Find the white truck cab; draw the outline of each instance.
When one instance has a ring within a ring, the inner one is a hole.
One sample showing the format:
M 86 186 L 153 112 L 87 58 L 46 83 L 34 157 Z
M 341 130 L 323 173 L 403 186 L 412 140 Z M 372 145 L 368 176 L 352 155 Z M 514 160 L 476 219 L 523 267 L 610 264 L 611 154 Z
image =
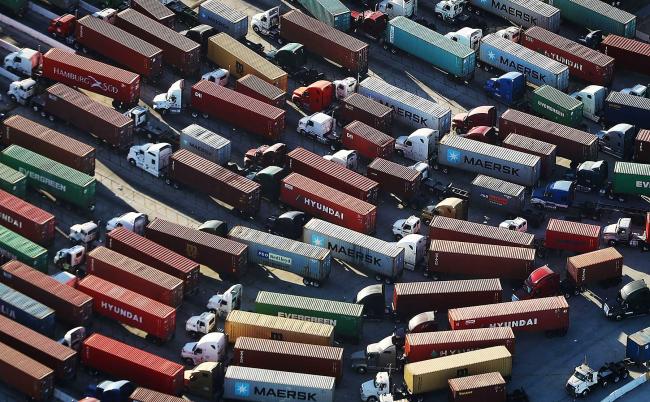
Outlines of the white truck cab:
M 216 326 L 216 314 L 209 312 L 205 312 L 197 316 L 193 316 L 189 318 L 186 322 L 186 331 L 189 335 L 193 337 L 199 334 L 204 335 L 210 333 L 214 331 Z
M 365 382 L 361 384 L 360 395 L 362 401 L 369 402 L 378 401 L 382 395 L 387 395 L 391 393 L 391 382 L 389 374 L 386 372 L 378 372 L 376 375 L 374 380 L 370 380 Z
M 648 87 L 640 84 L 637 84 L 632 87 L 628 88 L 625 88 L 620 91 L 621 93 L 628 94 L 641 97 L 646 97 Z
M 407 136 L 401 136 L 396 139 L 395 148 L 397 153 L 408 159 L 418 161 L 428 161 L 435 153 L 439 134 L 438 130 L 436 130 L 425 128 L 421 128 L 416 130 L 411 134 Z
M 220 68 L 209 72 L 202 75 L 201 80 L 205 80 L 216 83 L 221 86 L 227 86 L 230 72 L 226 69 Z
M 83 340 L 86 338 L 86 331 L 83 326 L 73 328 L 66 332 L 63 338 L 57 341 L 61 344 L 67 347 L 79 352 L 81 348 Z
M 9 71 L 15 73 L 25 76 L 32 76 L 37 71 L 41 64 L 42 60 L 42 53 L 36 50 L 28 48 L 24 48 L 14 52 L 9 53 L 4 59 L 4 68 Z
M 499 227 L 506 229 L 524 233 L 527 232 L 527 220 L 521 217 L 517 217 L 514 219 L 509 219 L 504 221 L 500 223 Z
M 392 231 L 397 241 L 401 239 L 407 235 L 412 234 L 419 234 L 421 226 L 420 218 L 416 216 L 412 215 L 405 219 L 399 219 L 393 224 Z
M 182 109 L 182 94 L 184 86 L 184 80 L 180 79 L 172 84 L 166 93 L 162 94 L 157 94 L 153 99 L 153 108 L 161 114 L 172 113 L 179 113 Z
M 82 224 L 76 224 L 70 227 L 69 236 L 69 240 L 74 244 L 83 244 L 87 245 L 96 241 L 99 240 L 99 234 L 98 225 L 94 222 L 90 221 Z
M 279 7 L 275 7 L 261 13 L 255 14 L 251 19 L 251 25 L 254 32 L 258 34 L 267 35 L 273 34 L 278 29 L 279 25 Z
M 352 77 L 347 77 L 341 80 L 336 80 L 332 82 L 335 89 L 335 95 L 336 99 L 343 99 L 355 92 L 356 92 L 357 88 L 357 80 Z
M 64 271 L 73 271 L 84 263 L 85 259 L 86 249 L 83 245 L 76 245 L 70 248 L 65 248 L 58 251 L 55 255 L 53 259 L 54 264 L 60 269 Z
M 356 150 L 340 150 L 332 155 L 324 155 L 323 158 L 327 160 L 332 161 L 349 169 L 356 171 L 358 167 L 358 154 Z
M 444 0 L 439 2 L 435 4 L 434 12 L 435 16 L 443 20 L 447 21 L 452 20 L 462 14 L 466 0 Z
M 474 50 L 476 50 L 479 48 L 481 39 L 483 37 L 481 29 L 470 28 L 468 27 L 464 27 L 459 30 L 454 32 L 450 32 L 444 35 L 446 37 L 456 42 L 460 43 L 469 47 Z
M 124 227 L 128 230 L 143 236 L 145 228 L 148 223 L 148 217 L 146 214 L 137 212 L 128 212 L 120 216 L 116 217 L 109 220 L 106 225 L 106 232 L 109 232 L 116 228 L 120 227 Z
M 242 284 L 236 284 L 227 289 L 224 293 L 220 293 L 211 297 L 207 304 L 207 309 L 221 318 L 225 318 L 230 311 L 241 309 L 241 304 L 243 288 Z
M 7 93 L 11 100 L 22 105 L 26 105 L 33 96 L 36 95 L 36 81 L 30 78 L 26 79 L 12 82 L 9 86 Z
M 511 41 L 517 43 L 519 42 L 521 33 L 521 28 L 516 26 L 512 26 L 496 31 L 495 35 L 500 37 Z
M 226 358 L 227 344 L 226 334 L 213 332 L 205 335 L 197 342 L 190 342 L 185 344 L 182 349 L 181 356 L 183 360 L 189 365 L 194 366 L 204 362 L 217 362 L 222 361 Z
M 575 92 L 570 95 L 583 103 L 583 116 L 597 123 L 601 118 L 604 107 L 604 102 L 607 95 L 607 90 L 605 87 L 596 85 L 590 85 L 579 91 Z
M 171 145 L 168 143 L 159 143 L 155 144 L 151 143 L 147 143 L 142 145 L 136 145 L 131 147 L 127 156 L 127 160 L 131 165 L 139 168 L 156 177 L 163 177 L 169 164 L 171 156 L 173 152 Z
M 410 18 L 417 14 L 417 0 L 383 0 L 377 3 L 375 11 L 379 11 L 387 15 L 389 19 L 391 19 L 400 16 L 404 16 Z
M 306 116 L 300 119 L 297 128 L 297 132 L 304 136 L 314 139 L 319 142 L 327 144 L 331 142 L 332 138 L 335 137 L 335 119 L 331 116 L 321 112 L 318 112 L 310 116 Z
M 106 8 L 99 11 L 92 13 L 93 17 L 101 19 L 113 24 L 114 21 L 117 14 L 117 10 L 110 8 Z
M 427 250 L 427 240 L 425 236 L 413 233 L 414 234 L 407 234 L 397 241 L 396 245 L 404 249 L 404 268 L 408 270 L 414 271 L 425 258 Z

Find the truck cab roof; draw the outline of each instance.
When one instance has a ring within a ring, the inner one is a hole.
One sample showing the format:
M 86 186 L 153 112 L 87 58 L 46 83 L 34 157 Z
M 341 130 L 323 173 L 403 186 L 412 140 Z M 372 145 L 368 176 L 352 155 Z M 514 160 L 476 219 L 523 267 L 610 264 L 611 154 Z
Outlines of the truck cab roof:
M 573 185 L 573 182 L 564 180 L 559 180 L 561 181 L 556 181 L 550 184 L 549 185 L 549 190 L 553 191 L 570 192 Z
M 374 343 L 368 344 L 367 349 L 367 354 L 376 353 L 382 353 L 394 345 L 393 344 L 392 336 L 389 336 L 376 343 Z
M 644 289 L 648 289 L 647 285 L 643 279 L 637 280 L 629 283 L 620 289 L 619 294 L 620 298 L 624 301 L 628 299 L 631 296 L 637 293 L 643 292 Z
M 544 265 L 544 266 L 538 268 L 533 271 L 529 276 L 529 277 L 526 282 L 530 284 L 536 284 L 540 282 L 542 280 L 551 275 L 554 275 L 555 273 L 548 265 Z

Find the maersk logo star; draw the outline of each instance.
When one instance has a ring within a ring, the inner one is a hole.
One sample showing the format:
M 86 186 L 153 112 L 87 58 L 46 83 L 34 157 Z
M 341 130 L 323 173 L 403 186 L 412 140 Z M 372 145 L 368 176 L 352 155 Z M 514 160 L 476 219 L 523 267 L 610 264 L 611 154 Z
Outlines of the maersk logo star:
M 461 154 L 459 151 L 451 149 L 448 149 L 447 152 L 447 160 L 452 163 L 456 163 L 460 162 L 461 158 Z
M 236 382 L 235 385 L 235 394 L 238 396 L 242 396 L 246 397 L 250 396 L 250 384 L 241 382 Z
M 491 50 L 488 54 L 488 57 L 491 59 L 495 59 L 495 53 L 492 51 Z
M 323 247 L 325 242 L 324 236 L 314 235 L 312 237 L 312 244 L 316 246 Z

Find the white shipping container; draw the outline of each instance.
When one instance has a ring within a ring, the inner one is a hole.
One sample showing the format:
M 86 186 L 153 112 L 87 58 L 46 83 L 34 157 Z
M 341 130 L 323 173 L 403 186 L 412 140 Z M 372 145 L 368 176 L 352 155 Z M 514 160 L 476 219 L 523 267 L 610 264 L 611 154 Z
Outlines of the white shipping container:
M 475 7 L 479 8 L 506 19 L 516 25 L 526 28 L 533 26 L 539 26 L 552 32 L 558 32 L 560 25 L 560 10 L 553 6 L 538 0 L 470 0 L 470 4 Z
M 231 151 L 231 142 L 227 139 L 197 124 L 193 124 L 181 130 L 180 139 L 180 148 L 188 150 L 202 157 L 220 165 L 224 165 L 230 161 Z

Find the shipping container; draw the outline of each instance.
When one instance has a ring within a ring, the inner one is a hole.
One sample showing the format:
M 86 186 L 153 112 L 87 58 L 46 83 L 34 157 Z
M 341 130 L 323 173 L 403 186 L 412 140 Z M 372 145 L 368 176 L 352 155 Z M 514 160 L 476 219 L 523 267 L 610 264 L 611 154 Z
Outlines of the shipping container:
M 283 370 L 289 367 L 295 372 L 333 377 L 340 381 L 343 374 L 343 348 L 273 340 L 247 337 L 242 336 L 237 339 L 234 346 L 232 364 L 236 365 L 271 370 Z
M 505 380 L 501 374 L 497 372 L 488 373 L 468 376 L 467 377 L 453 378 L 448 380 L 449 390 L 449 402 L 482 402 L 486 401 L 495 402 L 506 402 L 507 397 Z
M 519 44 L 493 34 L 490 34 L 482 38 L 479 50 L 479 58 L 481 62 L 485 64 L 506 72 L 516 71 L 521 72 L 525 75 L 527 81 L 539 86 L 544 85 L 549 85 L 561 91 L 567 90 L 569 82 L 569 70 L 567 66 L 546 56 L 538 53 Z
M 321 218 L 365 234 L 374 233 L 376 226 L 376 217 L 377 209 L 374 205 L 344 193 L 317 181 L 293 172 L 282 180 L 280 192 L 280 201 L 293 208 L 304 211 L 314 217 Z
M 548 179 L 552 177 L 556 165 L 557 147 L 556 145 L 546 142 L 523 136 L 518 134 L 513 133 L 506 136 L 501 145 L 505 148 L 511 149 L 534 155 L 539 156 L 541 160 L 541 173 L 540 177 L 544 179 Z
M 169 178 L 175 182 L 207 194 L 229 205 L 234 209 L 244 214 L 255 216 L 259 210 L 260 204 L 261 186 L 254 182 L 198 155 L 186 149 L 182 149 L 172 154 L 169 169 Z
M 333 161 L 326 160 L 322 156 L 301 147 L 297 147 L 286 155 L 287 166 L 291 171 L 317 181 L 322 184 L 328 186 L 359 199 L 371 203 L 376 203 L 379 189 L 379 184 L 375 181 L 341 165 Z
M 260 402 L 283 402 L 288 400 L 286 395 L 297 395 L 293 399 L 298 400 L 302 399 L 317 402 L 334 402 L 334 393 L 335 381 L 333 377 L 263 369 L 239 366 L 229 366 L 224 377 L 223 394 L 224 398 L 231 400 L 255 401 Z
M 220 165 L 224 165 L 230 161 L 231 151 L 231 141 L 197 124 L 191 124 L 180 131 L 180 148 L 188 150 L 210 161 Z
M 616 35 L 607 35 L 600 45 L 600 50 L 606 55 L 611 56 L 615 60 L 617 69 L 626 69 L 636 71 L 644 74 L 650 70 L 650 44 Z
M 42 56 L 42 76 L 63 84 L 83 89 L 108 97 L 125 105 L 136 105 L 140 96 L 140 76 L 135 73 L 57 48 L 52 48 Z
M 517 134 L 556 145 L 556 154 L 561 157 L 569 159 L 575 164 L 587 160 L 597 160 L 598 154 L 598 142 L 596 136 L 587 132 L 556 123 L 513 109 L 509 109 L 500 116 L 498 126 L 501 140 L 511 133 Z
M 502 302 L 502 287 L 499 279 L 492 279 L 480 279 L 462 280 L 395 283 L 394 287 L 391 307 L 394 314 L 401 319 L 406 320 L 420 313 L 428 311 L 437 311 L 451 308 Z
M 8 229 L 36 243 L 43 245 L 48 245 L 52 243 L 54 239 L 56 221 L 53 215 L 7 192 L 0 190 L 0 225 L 4 226 Z
M 48 266 L 47 250 L 35 243 L 3 226 L 0 225 L 0 261 L 6 261 L 15 259 L 31 266 L 43 272 L 47 272 Z
M 77 20 L 75 27 L 75 41 L 83 47 L 91 50 L 142 76 L 155 81 L 162 73 L 162 50 L 140 38 L 131 34 L 104 20 L 89 15 Z
M 630 38 L 634 37 L 636 33 L 636 16 L 604 2 L 597 0 L 550 0 L 551 3 L 560 10 L 562 18 L 575 24 L 593 30 L 600 30 L 607 34 L 612 34 L 624 36 Z
M 445 240 L 461 242 L 470 242 L 505 246 L 533 248 L 534 235 L 529 233 L 524 233 L 489 225 L 481 224 L 443 216 L 435 216 L 431 221 L 429 227 L 429 238 L 432 240 Z
M 584 105 L 581 101 L 548 85 L 543 85 L 533 91 L 530 102 L 530 105 L 533 112 L 551 121 L 571 127 L 578 127 L 582 122 Z
M 81 349 L 81 361 L 83 365 L 95 369 L 115 378 L 125 379 L 156 391 L 179 396 L 183 389 L 183 382 L 184 366 L 145 351 L 118 341 L 114 339 L 95 333 L 84 340 Z
M 394 194 L 404 201 L 407 201 L 416 197 L 419 191 L 422 175 L 418 170 L 381 158 L 375 158 L 367 167 L 367 174 L 369 178 L 374 180 L 379 183 L 381 190 L 387 193 Z
M 238 338 L 243 336 L 264 339 L 293 342 L 317 345 L 332 346 L 333 342 L 334 326 L 330 324 L 306 321 L 283 317 L 279 317 L 239 310 L 233 310 L 227 315 L 224 326 L 224 332 L 228 337 L 228 342 L 234 344 Z
M 311 219 L 303 228 L 303 235 L 302 240 L 306 243 L 330 249 L 332 257 L 356 267 L 369 271 L 377 275 L 392 279 L 400 278 L 404 265 L 404 249 L 392 243 L 340 226 L 318 219 Z
M 206 80 L 201 80 L 192 87 L 192 108 L 198 112 L 226 122 L 269 140 L 277 141 L 285 127 L 285 111 L 263 102 Z
M 600 226 L 551 218 L 548 223 L 544 241 L 544 246 L 550 249 L 554 249 L 570 251 L 578 253 L 585 253 L 599 249 L 600 239 Z
M 635 144 L 633 160 L 638 163 L 650 164 L 650 130 L 641 129 L 638 133 L 635 140 Z
M 235 82 L 234 90 L 238 92 L 276 107 L 282 109 L 285 107 L 286 101 L 286 92 L 260 78 L 253 74 L 246 74 Z
M 110 107 L 94 100 L 82 93 L 62 84 L 55 84 L 46 90 L 44 111 L 72 125 L 81 131 L 85 131 L 116 148 L 124 149 L 132 145 L 133 139 L 133 120 Z
M 248 17 L 244 12 L 235 9 L 219 1 L 213 0 L 209 0 L 199 4 L 198 17 L 199 23 L 208 25 L 213 27 L 218 31 L 226 34 L 238 40 L 245 38 L 248 32 Z
M 553 1 L 549 1 L 548 4 L 538 0 L 510 0 L 492 1 L 470 0 L 471 6 L 479 8 L 509 21 L 513 25 L 520 26 L 526 28 L 538 26 L 553 32 L 558 32 L 560 25 L 560 10 L 552 5 Z
M 331 260 L 330 251 L 324 248 L 301 242 L 242 226 L 235 226 L 228 234 L 228 238 L 248 246 L 248 259 L 249 263 L 271 267 L 290 272 L 302 276 L 305 284 L 319 285 L 329 277 L 331 266 Z
M 335 337 L 356 341 L 361 340 L 363 329 L 363 306 L 359 304 L 285 294 L 259 291 L 255 300 L 255 312 L 257 313 L 333 325 Z
M 280 36 L 287 42 L 302 43 L 306 50 L 323 57 L 343 67 L 353 74 L 365 74 L 368 69 L 368 54 L 369 48 L 368 44 L 297 10 L 292 10 L 280 16 Z
M 49 337 L 54 336 L 55 324 L 55 314 L 54 310 L 19 292 L 3 284 L 0 284 L 0 314 L 5 316 L 18 323 Z
M 22 198 L 26 198 L 27 181 L 27 177 L 22 173 L 0 162 L 0 189 L 10 193 L 18 197 Z
M 588 283 L 611 280 L 620 280 L 622 276 L 623 256 L 613 247 L 594 251 L 567 258 L 566 269 L 568 275 L 579 288 Z
M 389 20 L 385 35 L 385 42 L 411 55 L 431 64 L 436 68 L 454 77 L 466 80 L 472 80 L 476 65 L 476 54 L 474 50 L 467 46 L 451 39 L 404 16 L 399 16 Z
M 346 125 L 351 122 L 357 120 L 367 124 L 376 129 L 391 133 L 393 110 L 389 107 L 358 93 L 353 93 L 342 100 L 340 105 L 335 111 L 335 116 L 337 120 L 337 124 Z
M 388 135 L 360 121 L 354 121 L 343 127 L 343 133 L 341 137 L 341 141 L 342 145 L 345 149 L 356 150 L 360 156 L 370 160 L 378 157 L 383 158 L 390 159 L 393 154 L 395 146 L 395 139 Z
M 175 17 L 175 13 L 158 1 L 156 0 L 131 0 L 131 8 L 164 25 L 174 30 Z
M 650 98 L 645 98 L 631 94 L 627 94 L 615 91 L 611 91 L 605 100 L 604 111 L 604 119 L 608 127 L 620 123 L 624 123 L 633 125 L 638 129 L 650 129 Z
M 55 311 L 57 320 L 72 326 L 88 326 L 92 319 L 92 298 L 78 290 L 72 287 L 59 282 L 45 273 L 36 270 L 29 266 L 16 261 L 11 261 L 1 267 L 2 274 L 0 280 L 8 286 L 51 308 Z
M 238 242 L 161 219 L 156 217 L 147 227 L 144 235 L 149 239 L 159 244 L 163 244 L 170 249 L 198 263 L 206 266 L 223 276 L 238 277 L 244 273 L 247 263 L 247 246 Z
M 503 346 L 496 346 L 488 348 L 481 349 L 449 356 L 426 360 L 414 363 L 409 363 L 404 366 L 404 381 L 408 390 L 411 394 L 418 395 L 429 392 L 444 389 L 448 386 L 447 381 L 452 378 L 457 378 L 461 372 L 464 376 L 493 372 L 497 372 L 506 377 L 510 377 L 512 370 L 512 354 Z
M 2 0 L 0 3 L 0 7 L 5 10 L 10 12 L 19 17 L 23 17 L 28 9 L 28 0 Z
M 36 401 L 46 401 L 50 400 L 54 392 L 54 373 L 52 369 L 46 366 L 22 353 L 0 342 L 0 381 L 10 388 L 17 390 L 26 396 L 29 400 Z
M 240 78 L 248 74 L 254 75 L 286 92 L 288 88 L 288 74 L 280 68 L 262 56 L 256 53 L 232 37 L 225 33 L 221 33 L 209 38 L 208 43 L 207 58 L 212 62 L 219 66 L 228 70 L 233 77 Z
M 577 78 L 590 83 L 603 86 L 609 86 L 613 78 L 614 70 L 614 58 L 582 45 L 569 39 L 538 26 L 534 26 L 524 31 L 520 43 L 524 46 L 568 66 L 571 78 Z
M 142 39 L 154 46 L 162 49 L 162 63 L 171 66 L 173 70 L 184 76 L 194 76 L 199 73 L 200 59 L 200 45 L 190 39 L 170 28 L 144 15 L 133 9 L 126 9 L 117 14 L 114 24 L 125 31 Z
M 406 360 L 410 363 L 416 362 L 433 358 L 448 356 L 494 346 L 505 346 L 511 354 L 514 354 L 515 346 L 515 337 L 511 327 L 494 327 L 492 328 L 485 328 L 414 333 L 407 334 L 405 339 L 404 354 Z
M 298 3 L 306 9 L 313 17 L 322 22 L 343 32 L 349 31 L 351 27 L 351 21 L 350 10 L 342 3 L 338 0 L 298 0 Z
M 95 169 L 95 148 L 47 127 L 19 115 L 14 115 L 3 121 L 4 128 L 0 137 L 0 141 L 3 145 L 8 146 L 13 144 L 18 145 L 89 175 L 93 176 Z
M 179 279 L 183 280 L 183 290 L 186 295 L 194 294 L 198 289 L 199 271 L 200 267 L 198 263 L 191 260 L 165 247 L 127 229 L 123 227 L 119 227 L 107 233 L 106 238 L 106 246 L 110 249 L 148 265 L 156 268 Z
M 452 330 L 497 327 L 510 327 L 515 331 L 556 331 L 563 335 L 569 330 L 569 306 L 564 296 L 555 296 L 533 299 L 453 309 L 448 310 L 448 319 Z
M 138 387 L 133 392 L 128 399 L 129 402 L 186 402 L 187 399 L 163 393 L 146 388 Z
M 96 314 L 111 318 L 119 322 L 147 333 L 149 337 L 163 342 L 172 338 L 175 332 L 176 310 L 171 307 L 100 278 L 93 275 L 88 275 L 78 283 L 77 288 L 93 298 L 93 309 Z
M 636 332 L 627 336 L 626 345 L 626 358 L 629 358 L 637 364 L 643 364 L 650 361 L 650 328 L 646 328 Z
M 525 187 L 520 185 L 483 175 L 477 175 L 473 181 L 470 193 L 470 201 L 473 206 L 481 206 L 497 208 L 507 213 L 517 214 L 523 210 L 525 203 Z
M 650 165 L 640 163 L 620 162 L 616 162 L 614 167 L 613 182 L 613 192 L 616 194 L 635 194 L 641 196 L 650 196 Z
M 54 197 L 76 206 L 90 210 L 94 210 L 96 179 L 92 177 L 38 154 L 16 145 L 12 145 L 0 153 L 0 161 L 18 170 L 28 176 L 28 186 L 45 191 Z

